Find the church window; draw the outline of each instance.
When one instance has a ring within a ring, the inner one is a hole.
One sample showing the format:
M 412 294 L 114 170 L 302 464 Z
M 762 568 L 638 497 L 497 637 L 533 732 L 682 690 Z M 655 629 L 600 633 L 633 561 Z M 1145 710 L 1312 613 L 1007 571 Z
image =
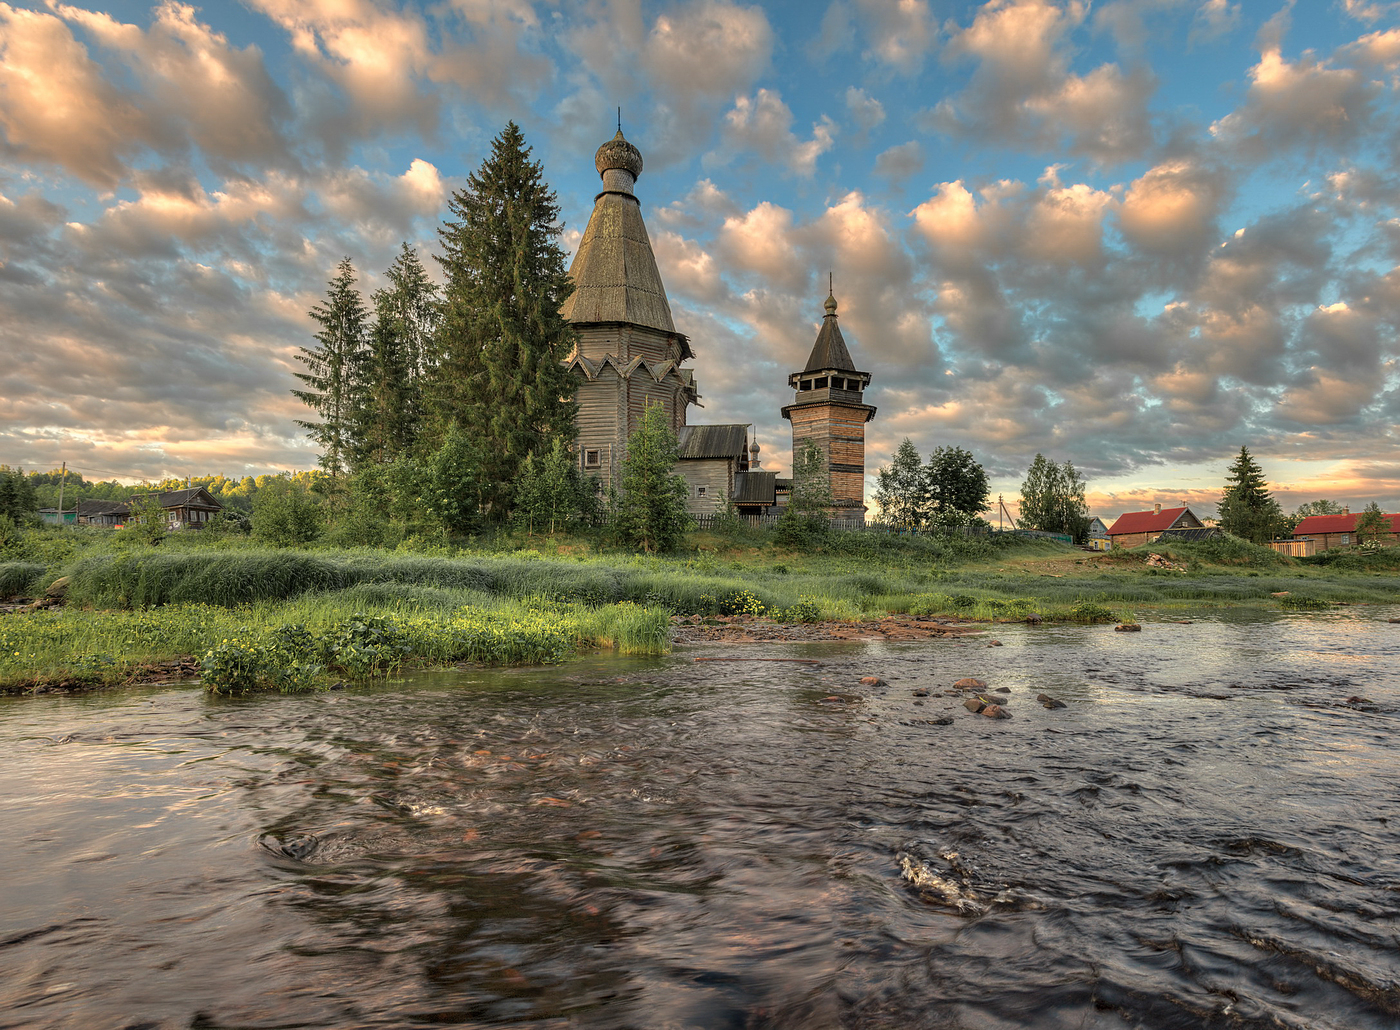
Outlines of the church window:
M 812 389 L 812 384 L 810 380 L 802 380 L 800 383 L 800 391 L 808 391 Z
M 601 465 L 600 456 L 600 451 L 595 449 L 591 449 L 584 452 L 584 466 L 590 468 L 596 468 Z
M 705 498 L 707 495 L 707 486 L 701 485 L 696 487 L 696 494 L 697 498 Z
M 815 380 L 815 389 L 825 389 L 828 385 L 828 381 L 827 377 L 820 377 Z

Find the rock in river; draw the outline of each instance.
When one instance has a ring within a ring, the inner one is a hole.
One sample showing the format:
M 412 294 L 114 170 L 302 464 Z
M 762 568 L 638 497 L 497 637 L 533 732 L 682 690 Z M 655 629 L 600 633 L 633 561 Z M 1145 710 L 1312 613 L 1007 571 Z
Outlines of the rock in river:
M 886 681 L 876 676 L 866 676 L 861 678 L 859 682 L 865 686 L 882 686 L 886 685 Z
M 955 682 L 953 686 L 960 689 L 981 689 L 986 687 L 986 683 L 982 680 L 971 677 L 966 677 Z
M 979 713 L 988 718 L 999 719 L 1009 718 L 1011 714 L 998 704 L 989 704 Z
M 1142 628 L 1140 624 L 1134 623 L 1126 623 L 1115 626 L 1115 631 L 1122 632 L 1140 632 Z
M 1046 709 L 1066 708 L 1066 704 L 1044 693 L 1039 693 L 1036 698 Z
M 984 702 L 977 698 L 973 697 L 965 699 L 964 705 L 969 711 L 980 714 L 987 706 Z

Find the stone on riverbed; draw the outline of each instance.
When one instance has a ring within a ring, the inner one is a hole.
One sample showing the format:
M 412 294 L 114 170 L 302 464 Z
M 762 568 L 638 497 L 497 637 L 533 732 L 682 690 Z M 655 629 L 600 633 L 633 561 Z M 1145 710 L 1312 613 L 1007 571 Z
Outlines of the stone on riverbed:
M 1046 709 L 1055 709 L 1067 707 L 1064 702 L 1058 700 L 1044 693 L 1039 693 L 1036 698 Z
M 917 697 L 929 697 L 929 691 L 922 688 L 912 690 L 912 696 Z
M 996 719 L 1010 718 L 1010 713 L 1005 710 L 1001 705 L 993 703 L 986 706 L 980 713 L 985 717 Z
M 986 683 L 982 680 L 971 677 L 966 677 L 955 682 L 953 686 L 960 689 L 981 689 L 986 687 Z
M 987 707 L 986 703 L 977 698 L 967 698 L 964 702 L 964 707 L 975 714 L 979 714 Z
M 1120 632 L 1140 632 L 1142 628 L 1140 624 L 1134 623 L 1126 623 L 1115 626 L 1115 631 Z
M 886 685 L 886 681 L 876 676 L 866 676 L 861 678 L 859 682 L 865 686 L 882 686 Z

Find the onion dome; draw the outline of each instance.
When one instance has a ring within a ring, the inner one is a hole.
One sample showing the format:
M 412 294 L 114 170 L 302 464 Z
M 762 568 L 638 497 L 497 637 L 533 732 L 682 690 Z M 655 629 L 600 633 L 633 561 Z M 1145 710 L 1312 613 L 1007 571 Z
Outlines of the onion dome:
M 601 177 L 611 170 L 623 170 L 630 173 L 634 181 L 640 176 L 643 168 L 643 159 L 638 149 L 626 140 L 620 127 L 615 136 L 600 146 L 595 155 L 595 166 Z

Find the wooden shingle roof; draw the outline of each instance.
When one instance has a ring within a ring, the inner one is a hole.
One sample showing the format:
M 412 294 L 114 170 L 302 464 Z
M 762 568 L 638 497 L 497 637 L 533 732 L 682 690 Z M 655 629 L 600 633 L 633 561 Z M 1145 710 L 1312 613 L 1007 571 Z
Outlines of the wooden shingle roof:
M 682 427 L 678 432 L 678 459 L 685 460 L 716 458 L 732 458 L 741 459 L 747 450 L 749 424 L 726 424 L 722 425 L 696 425 Z

